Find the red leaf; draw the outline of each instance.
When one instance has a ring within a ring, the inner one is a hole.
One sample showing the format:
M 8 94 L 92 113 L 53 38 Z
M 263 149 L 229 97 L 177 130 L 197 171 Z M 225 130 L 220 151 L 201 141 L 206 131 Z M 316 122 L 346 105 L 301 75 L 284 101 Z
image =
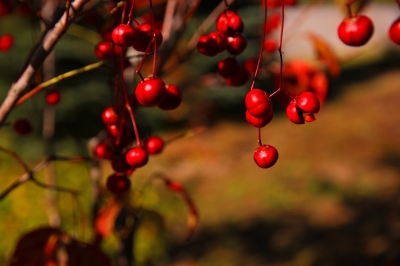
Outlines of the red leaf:
M 192 236 L 198 223 L 199 219 L 199 217 L 197 209 L 194 203 L 189 195 L 180 183 L 176 181 L 173 181 L 168 178 L 164 176 L 157 176 L 157 178 L 159 178 L 164 181 L 165 185 L 171 190 L 175 192 L 181 196 L 188 206 L 189 210 L 187 224 L 188 224 L 188 228 L 187 233 L 185 239 L 186 241 L 190 239 Z
M 114 226 L 116 218 L 122 207 L 122 202 L 114 197 L 110 197 L 108 201 L 104 204 L 97 214 L 97 216 L 95 220 L 95 228 L 96 234 L 104 238 L 108 236 L 113 233 L 114 229 Z

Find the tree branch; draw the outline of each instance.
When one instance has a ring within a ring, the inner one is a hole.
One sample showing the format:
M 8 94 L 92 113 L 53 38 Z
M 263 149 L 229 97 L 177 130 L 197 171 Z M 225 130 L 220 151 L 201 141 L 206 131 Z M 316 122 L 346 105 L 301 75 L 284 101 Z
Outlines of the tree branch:
M 61 37 L 66 31 L 70 23 L 72 23 L 76 15 L 82 10 L 84 6 L 89 0 L 76 0 L 71 3 L 71 7 L 69 11 L 69 15 L 68 19 L 65 11 L 63 15 L 53 28 L 48 31 L 43 40 L 42 45 L 39 45 L 29 64 L 23 72 L 21 76 L 11 87 L 6 98 L 3 103 L 0 107 L 0 127 L 3 125 L 8 115 L 18 100 L 21 96 L 27 89 L 30 81 L 36 71 L 46 58 L 49 53 Z

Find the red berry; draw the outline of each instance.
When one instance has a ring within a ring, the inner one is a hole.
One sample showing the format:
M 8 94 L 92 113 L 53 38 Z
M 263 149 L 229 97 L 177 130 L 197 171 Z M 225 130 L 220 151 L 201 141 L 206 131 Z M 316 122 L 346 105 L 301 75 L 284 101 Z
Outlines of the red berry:
M 121 194 L 129 190 L 131 186 L 131 184 L 130 180 L 126 175 L 122 175 L 112 174 L 107 178 L 106 185 L 108 190 L 114 194 Z
M 128 47 L 132 45 L 132 41 L 134 34 L 134 30 L 132 27 L 128 25 L 121 24 L 115 28 L 114 29 L 112 32 L 112 39 L 116 45 L 123 47 Z
M 273 113 L 271 108 L 271 112 L 269 113 L 265 116 L 261 118 L 257 118 L 253 116 L 246 110 L 246 118 L 247 122 L 254 126 L 255 127 L 259 127 L 261 128 L 265 126 L 270 123 L 273 117 Z
M 20 134 L 18 135 L 24 135 L 22 136 L 29 135 L 33 130 L 31 123 L 26 119 L 18 119 L 13 123 L 13 127 L 16 133 Z
M 251 89 L 246 95 L 245 100 L 245 104 L 248 111 L 251 115 L 255 117 L 260 118 L 267 116 L 272 110 L 272 103 L 269 98 L 267 93 L 264 91 L 260 89 Z
M 281 16 L 279 14 L 275 14 L 275 13 L 269 16 L 264 29 L 267 34 L 271 33 L 274 30 L 280 25 L 281 21 Z
M 105 124 L 110 125 L 117 124 L 119 120 L 119 115 L 118 115 L 113 107 L 108 107 L 104 109 L 102 113 L 102 119 Z
M 126 159 L 124 155 L 116 155 L 115 157 L 114 155 L 111 161 L 111 166 L 113 170 L 120 173 L 124 173 L 128 171 L 131 167 L 126 161 Z
M 250 73 L 243 67 L 241 67 L 239 71 L 235 73 L 236 74 L 226 79 L 225 80 L 226 83 L 231 86 L 239 86 L 237 87 L 244 85 L 250 78 Z
M 301 111 L 296 104 L 296 102 L 295 101 L 291 101 L 287 107 L 286 109 L 286 113 L 290 121 L 296 124 L 304 124 L 304 119 L 302 115 Z
M 218 49 L 217 48 L 217 53 L 220 53 L 226 49 L 226 39 L 225 35 L 218 31 L 215 31 L 211 32 L 207 35 L 216 41 Z
M 117 138 L 119 134 L 119 125 L 115 124 L 107 124 L 106 127 L 106 129 L 109 135 L 114 138 Z
M 114 57 L 115 55 L 114 48 L 112 43 L 108 41 L 101 41 L 95 48 L 95 56 L 101 60 L 107 60 Z
M 61 98 L 60 92 L 57 90 L 52 90 L 48 92 L 46 96 L 46 103 L 50 105 L 56 105 L 60 100 L 60 96 Z
M 106 158 L 111 158 L 112 154 L 112 153 L 107 144 L 101 142 L 97 144 L 93 152 L 96 157 L 99 158 L 105 159 Z
M 247 39 L 242 35 L 237 35 L 233 37 L 227 37 L 227 44 L 226 48 L 229 53 L 233 55 L 238 55 L 240 54 L 246 49 L 247 45 Z
M 296 98 L 296 103 L 303 113 L 318 113 L 320 108 L 320 105 L 318 97 L 313 93 L 308 91 L 302 93 L 297 97 Z
M 221 76 L 225 78 L 229 78 L 235 75 L 242 67 L 241 63 L 235 58 L 229 57 L 218 62 L 218 72 Z
M 6 34 L 1 37 L 0 38 L 0 52 L 7 52 L 12 46 L 14 42 L 14 39 L 12 35 L 10 34 Z
M 179 107 L 182 101 L 182 97 L 181 92 L 178 86 L 171 84 L 169 84 L 165 86 L 166 90 L 166 94 L 164 99 L 158 105 L 159 108 L 163 110 L 173 110 Z
M 207 35 L 205 35 L 200 37 L 197 43 L 197 50 L 201 53 L 207 56 L 213 57 L 214 56 L 218 53 L 219 49 L 217 41 L 213 38 Z
M 148 160 L 148 154 L 146 150 L 140 147 L 136 147 L 131 149 L 126 153 L 126 160 L 128 164 L 135 168 L 138 168 L 143 166 L 147 164 Z
M 225 11 L 220 14 L 216 21 L 216 26 L 217 30 L 228 36 L 234 36 L 242 33 L 244 29 L 244 25 L 239 15 L 232 11 L 227 10 L 229 11 Z
M 145 147 L 148 153 L 151 154 L 158 154 L 162 151 L 164 146 L 164 142 L 163 139 L 157 136 L 150 136 L 152 137 L 148 138 L 145 144 Z
M 268 168 L 273 166 L 277 161 L 279 156 L 278 152 L 276 148 L 270 145 L 264 145 L 266 144 L 263 145 L 258 147 L 255 151 L 254 156 L 254 160 L 259 167 L 262 168 Z
M 315 116 L 312 114 L 306 114 L 304 117 L 305 122 L 311 122 L 315 121 Z
M 150 44 L 149 52 L 153 51 L 154 49 L 154 43 L 156 43 L 156 48 L 157 48 L 162 44 L 163 38 L 163 37 L 160 31 L 156 29 L 155 30 L 156 37 L 153 43 L 150 45 L 153 39 L 153 29 L 151 25 L 147 23 L 143 23 L 139 25 L 134 29 L 134 30 L 132 38 L 132 46 L 135 50 L 143 52 L 147 52 L 146 51 Z
M 342 42 L 350 46 L 361 46 L 367 43 L 371 37 L 373 33 L 374 29 L 372 22 L 368 17 L 362 15 L 358 15 L 353 17 L 344 19 L 339 26 L 338 31 L 338 35 Z
M 147 78 L 140 82 L 136 88 L 135 93 L 136 96 L 139 103 L 144 106 L 148 107 L 152 107 L 157 105 L 161 103 L 166 95 L 166 91 L 165 84 L 160 78 L 150 77 L 152 78 Z
M 400 45 L 400 16 L 391 26 L 389 30 L 389 36 L 390 38 L 395 44 Z
M 277 43 L 275 39 L 269 38 L 270 39 L 266 39 L 263 44 L 263 47 L 266 52 L 271 53 L 277 50 Z
M 258 63 L 258 58 L 250 58 L 246 60 L 244 64 L 244 68 L 250 73 L 255 73 L 256 68 Z

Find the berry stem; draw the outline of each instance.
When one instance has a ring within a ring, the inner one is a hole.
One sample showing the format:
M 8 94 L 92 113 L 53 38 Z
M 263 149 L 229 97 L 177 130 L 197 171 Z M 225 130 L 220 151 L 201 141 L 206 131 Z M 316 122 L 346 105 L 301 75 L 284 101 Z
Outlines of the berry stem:
M 229 8 L 229 4 L 228 4 L 227 0 L 224 0 L 224 2 L 227 10 Z
M 355 1 L 356 0 L 349 0 L 346 4 L 346 5 L 350 19 L 352 17 L 354 17 L 354 14 L 352 13 L 351 6 Z
M 123 70 L 124 63 L 123 65 L 123 58 L 124 60 L 122 53 L 120 55 L 120 61 L 121 75 L 123 90 L 124 96 L 125 106 L 129 113 L 134 130 L 136 139 L 137 146 L 140 147 L 141 145 L 141 143 L 137 126 L 136 120 L 134 116 L 134 114 L 129 101 L 129 98 L 123 72 L 124 68 Z
M 152 40 L 153 41 L 151 41 L 146 49 L 146 50 L 140 63 L 136 71 L 136 72 L 141 78 L 143 82 L 144 79 L 141 73 L 140 72 L 142 67 L 147 54 L 149 53 L 149 48 L 150 50 L 151 45 L 154 41 L 154 34 Z
M 152 20 L 153 38 L 154 46 L 153 63 L 152 72 L 152 76 L 155 77 L 156 67 L 157 48 L 157 40 L 156 35 L 155 22 L 153 8 L 152 4 L 152 0 L 149 0 L 150 8 L 151 22 Z
M 259 122 L 258 131 L 258 142 L 259 146 L 262 146 L 261 135 L 261 130 L 260 123 L 261 125 L 261 120 L 259 117 L 258 122 Z
M 283 83 L 283 62 L 282 43 L 283 36 L 284 22 L 284 1 L 282 1 L 281 14 L 281 20 L 282 18 L 280 33 L 280 40 L 278 48 L 279 53 L 280 57 L 280 71 L 279 84 L 279 88 L 269 96 L 271 98 L 279 92 L 282 91 L 293 99 L 293 96 L 292 96 L 288 93 L 282 89 Z
M 258 59 L 257 65 L 253 79 L 250 90 L 251 90 L 254 88 L 256 79 L 258 74 L 261 62 L 261 60 L 263 52 L 263 45 L 265 38 L 266 34 L 264 29 L 261 42 L 261 46 Z M 264 0 L 264 25 L 266 25 L 267 21 L 267 0 Z
M 124 1 L 123 9 L 121 19 L 121 24 L 125 23 L 124 22 L 126 12 L 127 8 L 127 1 Z
M 131 7 L 130 11 L 128 15 L 128 20 L 127 25 L 130 25 L 131 23 L 133 13 L 135 2 L 135 0 L 132 0 Z M 136 24 L 139 25 L 139 23 L 134 19 L 133 19 Z

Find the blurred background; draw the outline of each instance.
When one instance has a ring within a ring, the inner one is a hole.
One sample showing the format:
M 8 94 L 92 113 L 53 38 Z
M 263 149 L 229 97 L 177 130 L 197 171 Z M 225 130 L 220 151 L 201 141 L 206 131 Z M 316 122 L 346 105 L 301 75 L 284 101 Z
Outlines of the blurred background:
M 138 107 L 135 112 L 138 118 L 139 130 L 143 138 L 155 134 L 170 141 L 161 154 L 150 158 L 149 163 L 131 174 L 132 189 L 127 201 L 136 209 L 139 220 L 134 236 L 133 252 L 136 265 L 217 266 L 248 265 L 299 266 L 364 265 L 400 266 L 400 105 L 400 46 L 393 44 L 388 37 L 389 26 L 400 16 L 396 1 L 373 1 L 360 12 L 373 20 L 375 31 L 370 41 L 364 46 L 356 48 L 343 45 L 337 36 L 337 27 L 345 16 L 337 4 L 330 2 L 310 3 L 306 1 L 286 8 L 283 42 L 284 63 L 301 62 L 323 73 L 329 85 L 323 88 L 327 95 L 315 122 L 297 126 L 288 120 L 282 106 L 274 99 L 274 120 L 261 130 L 262 142 L 278 148 L 279 161 L 271 169 L 261 169 L 252 161 L 259 131 L 245 121 L 244 97 L 250 87 L 250 81 L 240 87 L 230 87 L 215 73 L 218 61 L 228 56 L 226 52 L 210 58 L 193 51 L 190 58 L 161 76 L 166 82 L 178 84 L 182 89 L 183 103 L 177 110 L 165 112 L 155 108 Z M 102 67 L 61 81 L 55 85 L 61 93 L 61 100 L 55 109 L 54 153 L 65 156 L 92 155 L 87 142 L 102 130 L 101 111 L 113 102 L 113 89 L 107 67 Z M 0 265 L 7 265 L 19 238 L 26 233 L 49 224 L 45 198 L 46 190 L 29 182 L 16 189 L 0 202 Z M 70 195 L 61 193 L 56 195 L 62 230 L 84 242 L 93 238 L 90 163 L 55 162 L 54 166 L 57 185 L 81 190 L 79 210 Z M 46 145 L 42 133 L 46 91 L 42 91 L 12 112 L 0 133 L 0 145 L 17 153 L 32 168 L 46 157 Z M 13 12 L 0 18 L 0 36 L 11 33 L 15 42 L 9 51 L 0 53 L 0 97 L 4 99 L 30 48 L 40 33 L 39 21 Z M 92 31 L 72 27 L 55 47 L 56 75 L 97 62 L 93 50 L 102 37 L 91 30 L 96 28 L 83 19 L 77 24 Z M 248 47 L 238 58 L 243 62 L 258 56 L 263 19 L 263 10 L 259 1 L 239 1 L 237 12 L 244 21 Z M 188 208 L 183 200 L 157 181 L 148 186 L 148 179 L 155 173 L 162 173 L 183 185 L 197 206 L 199 223 L 192 239 L 185 242 Z M 278 66 L 279 53 L 264 54 L 262 68 L 256 86 L 270 93 L 274 91 L 275 70 Z M 12 158 L 2 153 L 0 157 L 0 192 L 25 172 Z M 188 25 L 177 47 L 183 51 L 192 34 L 218 3 L 203 1 Z M 325 67 L 321 67 L 321 56 L 316 55 L 319 46 L 308 37 L 310 32 L 332 50 L 327 54 L 340 64 L 340 74 L 334 75 Z M 32 135 L 22 136 L 13 131 L 12 122 L 20 118 L 29 118 L 33 127 Z M 101 245 L 105 252 L 112 258 L 120 248 L 118 237 L 111 234 Z M 113 172 L 108 161 L 100 161 L 102 194 L 109 197 L 104 186 L 105 178 Z M 198 127 L 205 128 L 202 132 L 179 138 L 183 133 Z M 128 68 L 129 86 L 134 89 L 133 69 Z M 151 61 L 144 65 L 144 73 L 150 74 Z M 278 41 L 279 31 L 274 31 L 268 36 Z M 37 179 L 44 180 L 43 172 L 38 172 Z M 295 79 L 290 84 L 294 88 L 299 81 Z M 279 14 L 279 8 L 268 11 Z M 207 32 L 215 29 L 214 23 Z

